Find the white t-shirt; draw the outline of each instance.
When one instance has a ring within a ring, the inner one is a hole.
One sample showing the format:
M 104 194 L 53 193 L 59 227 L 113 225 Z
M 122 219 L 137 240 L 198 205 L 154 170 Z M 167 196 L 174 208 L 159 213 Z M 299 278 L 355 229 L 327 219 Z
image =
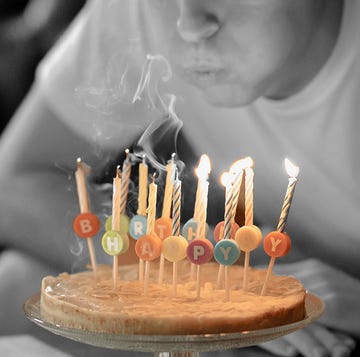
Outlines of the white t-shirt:
M 360 108 L 360 24 L 357 19 L 360 14 L 360 2 L 356 0 L 347 0 L 338 42 L 331 56 L 324 67 L 306 88 L 289 99 L 278 101 L 262 99 L 245 108 L 218 108 L 208 105 L 197 90 L 174 76 L 167 86 L 179 99 L 176 109 L 177 115 L 184 121 L 183 131 L 193 146 L 197 155 L 207 152 L 213 163 L 212 175 L 217 178 L 234 161 L 245 156 L 251 156 L 254 160 L 254 213 L 260 223 L 276 229 L 287 184 L 287 176 L 283 164 L 284 157 L 288 157 L 300 167 L 300 173 L 286 228 L 294 244 L 300 248 L 305 257 L 316 257 L 359 277 L 360 265 L 360 192 L 358 188 L 360 143 L 358 139 Z M 90 129 L 99 142 L 110 143 L 128 135 L 134 135 L 142 131 L 147 120 L 157 116 L 140 102 L 130 104 L 131 94 L 139 78 L 139 71 L 147 53 L 153 54 L 147 44 L 152 42 L 141 42 L 145 35 L 151 38 L 152 32 L 141 19 L 142 15 L 137 0 L 121 1 L 94 1 L 87 6 L 66 34 L 39 68 L 38 78 L 51 106 L 67 124 L 80 133 Z M 108 130 L 99 129 L 98 122 L 108 121 Z M 128 68 L 133 77 L 122 76 Z M 128 83 L 125 91 L 118 83 Z M 209 205 L 213 204 L 210 197 Z

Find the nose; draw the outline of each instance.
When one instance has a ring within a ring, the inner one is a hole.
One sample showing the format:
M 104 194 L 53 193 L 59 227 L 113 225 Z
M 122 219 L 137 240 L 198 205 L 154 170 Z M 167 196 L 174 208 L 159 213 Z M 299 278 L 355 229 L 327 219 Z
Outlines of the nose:
M 179 5 L 180 14 L 177 23 L 177 30 L 182 39 L 187 42 L 197 43 L 203 40 L 211 37 L 217 33 L 220 28 L 219 20 L 216 15 L 207 9 L 207 7 L 202 5 L 202 0 L 180 0 Z

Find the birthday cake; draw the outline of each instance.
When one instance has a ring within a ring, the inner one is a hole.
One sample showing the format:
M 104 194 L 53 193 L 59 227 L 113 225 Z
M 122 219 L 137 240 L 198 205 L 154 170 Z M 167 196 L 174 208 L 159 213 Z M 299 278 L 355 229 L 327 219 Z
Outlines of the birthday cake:
M 267 234 L 263 241 L 263 247 L 270 260 L 267 270 L 254 269 L 249 266 L 250 253 L 261 245 L 262 239 L 261 229 L 253 225 L 252 202 L 252 174 L 251 162 L 245 167 L 242 159 L 239 170 L 245 172 L 245 225 L 238 228 L 234 218 L 242 175 L 232 169 L 225 177 L 226 194 L 224 219 L 214 230 L 215 245 L 207 239 L 208 231 L 206 221 L 209 163 L 207 156 L 203 154 L 196 172 L 199 178 L 193 219 L 185 224 L 180 236 L 181 181 L 172 175 L 173 160 L 166 175 L 174 180 L 166 180 L 162 217 L 156 220 L 157 186 L 153 179 L 149 187 L 149 199 L 142 189 L 148 187 L 147 175 L 141 175 L 143 171 L 139 169 L 143 184 L 139 186 L 139 208 L 137 213 L 130 221 L 129 228 L 121 220 L 126 196 L 122 196 L 128 184 L 129 171 L 123 178 L 118 168 L 114 180 L 111 225 L 105 225 L 105 232 L 101 241 L 103 250 L 113 258 L 113 268 L 106 265 L 96 265 L 91 237 L 98 232 L 100 225 L 96 216 L 89 212 L 89 208 L 85 182 L 85 168 L 79 160 L 76 175 L 80 209 L 81 213 L 75 218 L 73 226 L 75 232 L 79 237 L 88 239 L 92 270 L 73 274 L 63 273 L 56 277 L 47 276 L 42 280 L 40 309 L 43 320 L 62 327 L 114 334 L 167 335 L 212 334 L 238 332 L 269 328 L 299 321 L 305 317 L 305 289 L 299 281 L 292 277 L 272 275 L 272 269 L 276 259 L 284 256 L 290 251 L 291 239 L 284 231 L 285 224 L 296 182 L 297 171 L 291 174 L 277 230 Z M 124 259 L 129 252 L 135 252 L 137 264 L 126 264 Z M 244 266 L 237 265 L 241 251 L 245 252 Z M 172 206 L 172 219 L 170 219 L 170 202 Z
M 114 290 L 111 267 L 103 265 L 99 266 L 95 275 L 91 270 L 74 274 L 63 273 L 56 277 L 48 276 L 43 279 L 41 291 L 41 314 L 44 320 L 63 327 L 116 334 L 169 335 L 223 333 L 246 331 L 273 327 L 296 322 L 303 319 L 305 315 L 305 290 L 301 283 L 293 277 L 272 275 L 268 283 L 266 295 L 260 294 L 267 271 L 253 268 L 249 270 L 247 291 L 242 290 L 242 280 L 243 268 L 238 265 L 229 266 L 230 299 L 226 301 L 224 288 L 217 288 L 216 280 L 220 264 L 211 262 L 203 265 L 201 269 L 201 296 L 197 299 L 195 283 L 190 277 L 190 265 L 188 260 L 179 262 L 176 298 L 172 292 L 172 265 L 166 262 L 163 283 L 158 283 L 158 270 L 154 268 L 157 262 L 153 262 L 147 291 L 144 295 L 144 282 L 138 279 L 138 264 L 119 267 L 119 284 Z

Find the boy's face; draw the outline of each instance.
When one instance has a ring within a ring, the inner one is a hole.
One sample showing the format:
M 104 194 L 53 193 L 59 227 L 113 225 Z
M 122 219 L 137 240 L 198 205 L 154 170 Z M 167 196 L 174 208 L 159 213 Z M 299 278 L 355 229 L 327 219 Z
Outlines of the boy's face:
M 296 69 L 301 63 L 301 57 L 305 53 L 325 0 L 152 0 L 145 2 L 145 21 L 149 21 L 156 38 L 156 49 L 168 59 L 174 71 L 188 82 L 199 88 L 210 103 L 222 106 L 237 106 L 247 104 L 262 96 L 278 98 L 287 96 L 289 89 L 296 78 Z

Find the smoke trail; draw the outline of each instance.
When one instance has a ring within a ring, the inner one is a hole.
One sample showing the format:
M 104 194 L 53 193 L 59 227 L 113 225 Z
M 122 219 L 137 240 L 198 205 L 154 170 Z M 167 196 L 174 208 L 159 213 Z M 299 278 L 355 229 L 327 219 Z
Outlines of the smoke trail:
M 167 162 L 173 153 L 177 153 L 177 139 L 183 124 L 176 114 L 175 110 L 176 96 L 171 94 L 160 95 L 159 88 L 162 82 L 166 82 L 170 80 L 172 76 L 171 68 L 167 60 L 161 55 L 147 55 L 142 71 L 141 78 L 132 102 L 139 100 L 146 100 L 150 108 L 158 110 L 160 114 L 159 119 L 154 121 L 147 127 L 134 147 L 134 151 L 140 158 L 145 154 L 152 166 L 161 172 L 165 171 L 165 167 Z M 178 167 L 182 170 L 184 164 L 180 161 L 176 159 Z
M 137 39 L 129 40 L 129 45 L 125 51 L 115 53 L 109 60 L 103 72 L 98 74 L 95 79 L 88 81 L 75 89 L 75 93 L 79 101 L 83 103 L 88 108 L 102 115 L 110 115 L 114 113 L 114 109 L 119 103 L 128 104 L 132 103 L 137 81 L 140 75 L 141 64 L 139 64 L 139 58 L 141 58 Z M 93 84 L 95 80 L 96 85 Z

